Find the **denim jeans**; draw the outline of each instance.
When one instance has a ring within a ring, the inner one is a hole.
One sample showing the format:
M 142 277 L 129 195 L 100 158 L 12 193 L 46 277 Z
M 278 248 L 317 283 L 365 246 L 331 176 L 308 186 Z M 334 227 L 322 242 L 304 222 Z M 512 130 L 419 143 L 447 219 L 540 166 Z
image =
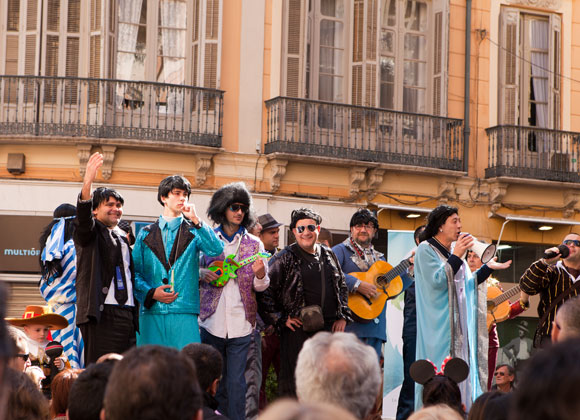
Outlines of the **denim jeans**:
M 223 361 L 222 378 L 216 396 L 218 403 L 218 410 L 227 417 L 232 420 L 245 420 L 246 392 L 245 370 L 248 352 L 251 340 L 251 334 L 245 337 L 231 338 L 220 338 L 213 335 L 203 328 L 200 328 L 201 338 L 202 343 L 209 344 L 218 350 L 222 356 Z

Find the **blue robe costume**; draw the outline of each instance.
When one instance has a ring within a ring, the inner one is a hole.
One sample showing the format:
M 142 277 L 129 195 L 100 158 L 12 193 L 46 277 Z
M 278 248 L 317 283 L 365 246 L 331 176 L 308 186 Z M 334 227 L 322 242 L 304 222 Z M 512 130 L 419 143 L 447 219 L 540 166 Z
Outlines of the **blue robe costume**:
M 137 345 L 155 344 L 173 347 L 179 349 L 190 343 L 200 342 L 198 319 L 200 308 L 199 281 L 199 264 L 200 252 L 210 256 L 219 256 L 223 251 L 223 244 L 210 227 L 204 224 L 197 230 L 191 222 L 181 216 L 168 221 L 161 216 L 157 222 L 142 229 L 139 233 L 132 253 L 135 267 L 135 297 L 142 303 L 140 317 L 140 332 L 137 336 Z M 177 299 L 168 305 L 153 299 L 155 288 L 168 283 L 178 295 Z
M 487 354 L 488 334 L 486 326 L 486 293 L 478 293 L 476 281 L 465 261 L 450 253 L 432 237 L 418 246 L 415 256 L 415 272 L 417 323 L 417 336 L 416 359 L 429 359 L 439 368 L 447 356 L 459 357 L 466 361 L 470 369 L 469 377 L 459 385 L 462 395 L 462 401 L 468 410 L 475 399 L 486 389 L 487 377 Z M 484 265 L 476 272 L 477 282 L 483 282 L 493 271 Z M 422 386 L 416 383 L 415 404 L 416 410 L 422 406 Z

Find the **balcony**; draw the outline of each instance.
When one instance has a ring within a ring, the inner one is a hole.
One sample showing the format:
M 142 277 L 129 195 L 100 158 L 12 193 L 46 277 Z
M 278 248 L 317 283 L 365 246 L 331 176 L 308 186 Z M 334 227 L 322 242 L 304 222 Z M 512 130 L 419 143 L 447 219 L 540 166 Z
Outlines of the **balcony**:
M 489 163 L 485 173 L 486 178 L 507 177 L 566 182 L 580 182 L 578 160 L 580 152 L 580 133 L 544 129 L 533 127 L 503 125 L 486 129 L 489 139 Z
M 151 144 L 164 147 L 175 145 L 184 146 L 188 145 L 221 147 L 222 127 L 223 91 L 196 87 L 148 82 L 61 77 L 11 76 L 0 76 L 0 136 L 30 136 L 43 137 L 45 141 L 53 141 L 54 137 L 116 139 L 124 144 Z
M 266 101 L 267 115 L 267 142 L 265 146 L 265 154 L 278 153 L 354 160 L 361 161 L 403 165 L 459 171 L 463 171 L 463 120 L 449 118 L 326 102 L 284 97 L 277 97 Z

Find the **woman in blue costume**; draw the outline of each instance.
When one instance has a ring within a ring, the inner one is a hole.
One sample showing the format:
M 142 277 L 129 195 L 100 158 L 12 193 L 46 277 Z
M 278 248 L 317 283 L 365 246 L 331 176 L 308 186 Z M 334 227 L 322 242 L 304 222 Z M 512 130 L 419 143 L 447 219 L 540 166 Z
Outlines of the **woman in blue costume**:
M 463 402 L 468 410 L 475 399 L 486 389 L 487 377 L 487 357 L 488 333 L 486 325 L 486 290 L 478 290 L 477 286 L 485 281 L 492 271 L 509 267 L 512 262 L 498 263 L 493 259 L 472 274 L 463 258 L 474 242 L 473 236 L 461 232 L 461 223 L 457 208 L 443 205 L 434 209 L 428 216 L 428 223 L 421 237 L 422 243 L 418 246 L 415 256 L 415 272 L 417 319 L 417 337 L 416 360 L 427 359 L 440 366 L 447 356 L 458 357 L 466 361 L 470 368 L 469 378 L 460 385 Z M 422 387 L 416 385 L 416 408 L 420 408 Z
M 69 204 L 60 204 L 53 213 L 54 219 L 43 231 L 40 238 L 40 244 L 41 250 L 40 261 L 42 277 L 40 283 L 40 292 L 53 312 L 65 317 L 68 322 L 68 327 L 52 332 L 52 339 L 61 342 L 64 353 L 68 359 L 72 368 L 84 368 L 83 350 L 84 346 L 80 330 L 76 325 L 76 253 L 72 235 L 74 228 L 74 219 L 76 215 L 76 206 Z

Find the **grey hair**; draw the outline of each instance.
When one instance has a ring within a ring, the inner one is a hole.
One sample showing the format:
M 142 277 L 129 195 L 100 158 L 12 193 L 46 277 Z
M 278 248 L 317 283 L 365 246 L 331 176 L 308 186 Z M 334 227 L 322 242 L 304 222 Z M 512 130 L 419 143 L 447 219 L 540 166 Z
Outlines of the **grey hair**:
M 580 297 L 574 297 L 567 300 L 559 309 L 557 318 L 561 320 L 563 325 L 559 326 L 563 329 L 560 334 L 564 334 L 563 338 L 567 339 L 573 337 L 580 337 Z
M 354 334 L 340 332 L 332 334 L 328 332 L 320 332 L 305 342 L 299 354 L 295 373 L 296 379 L 296 390 L 299 401 L 306 403 L 324 402 L 338 405 L 346 409 L 360 419 L 364 418 L 371 410 L 378 395 L 381 382 L 381 371 L 375 349 L 361 342 Z

